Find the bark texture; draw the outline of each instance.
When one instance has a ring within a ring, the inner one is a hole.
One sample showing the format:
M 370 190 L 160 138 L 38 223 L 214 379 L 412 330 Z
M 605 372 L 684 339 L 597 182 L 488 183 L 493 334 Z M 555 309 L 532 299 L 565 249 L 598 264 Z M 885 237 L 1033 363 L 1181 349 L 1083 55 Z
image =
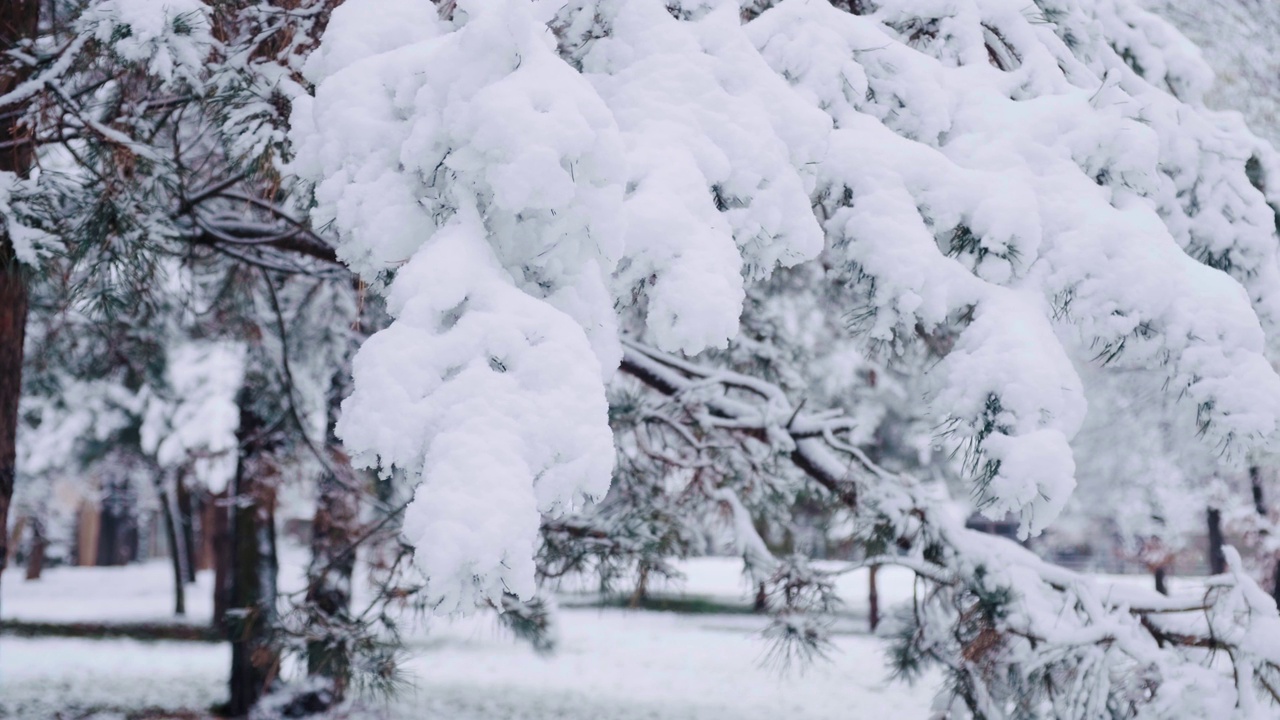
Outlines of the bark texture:
M 310 612 L 307 649 L 308 675 L 323 680 L 324 689 L 313 693 L 313 697 L 300 699 L 313 711 L 322 710 L 344 699 L 352 675 L 351 604 L 359 518 L 360 478 L 354 471 L 334 431 L 340 411 L 343 377 L 334 377 L 329 391 L 327 444 L 328 467 L 318 482 L 316 507 L 311 534 L 311 562 L 308 572 L 306 603 Z
M 224 490 L 210 498 L 206 518 L 209 540 L 209 555 L 210 563 L 214 570 L 213 605 L 212 625 L 216 628 L 226 630 L 226 612 L 231 596 L 231 568 L 232 562 L 230 524 L 230 505 L 228 492 Z
M 249 402 L 242 392 L 239 436 L 240 453 L 230 506 L 230 595 L 224 620 L 232 646 L 232 661 L 229 685 L 230 693 L 228 716 L 245 717 L 262 696 L 268 692 L 278 673 L 281 654 L 273 635 L 277 622 L 277 562 L 274 523 L 274 489 L 268 475 L 267 447 L 262 443 L 262 420 L 248 408 Z
M 0 572 L 4 569 L 9 554 L 7 525 L 15 478 L 16 440 L 26 322 L 28 310 L 28 281 L 7 234 L 0 229 Z M 29 129 L 21 123 L 26 107 L 0 108 L 0 149 L 0 172 L 11 172 L 26 178 L 33 162 L 33 145 L 16 141 L 29 136 Z M 39 0 L 5 0 L 0 6 L 0 58 L 24 43 L 37 35 L 40 10 Z M 0 95 L 7 93 L 24 79 L 21 73 L 0 68 Z
M 335 451 L 331 456 L 336 474 L 326 472 L 319 482 L 316 512 L 314 517 L 311 547 L 312 556 L 306 601 L 313 614 L 307 647 L 308 674 L 312 676 L 326 679 L 328 687 L 327 697 L 316 697 L 317 707 L 326 707 L 343 699 L 351 678 L 351 649 L 347 629 L 350 623 L 351 589 L 356 555 L 354 547 L 358 518 L 359 500 L 356 479 L 345 456 Z

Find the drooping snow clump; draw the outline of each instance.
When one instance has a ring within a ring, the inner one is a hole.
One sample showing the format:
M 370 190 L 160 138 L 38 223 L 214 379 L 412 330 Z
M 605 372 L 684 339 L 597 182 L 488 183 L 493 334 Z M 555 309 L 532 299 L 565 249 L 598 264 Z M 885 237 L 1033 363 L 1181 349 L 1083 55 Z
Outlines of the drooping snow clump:
M 408 0 L 350 0 L 337 9 L 306 73 L 316 92 L 295 102 L 291 132 L 297 173 L 315 184 L 314 221 L 338 231 L 340 258 L 386 293 L 395 322 L 361 349 L 338 432 L 359 461 L 422 479 L 404 526 L 441 611 L 532 594 L 539 522 L 607 491 L 614 454 L 604 393 L 626 337 L 690 356 L 735 338 L 747 292 L 780 268 L 813 262 L 846 283 L 857 305 L 830 308 L 876 343 L 898 350 L 923 338 L 947 343 L 945 357 L 931 372 L 933 418 L 965 452 L 976 498 L 989 514 L 1020 516 L 1024 535 L 1040 532 L 1058 515 L 1076 484 L 1072 442 L 1086 419 L 1086 366 L 1147 373 L 1194 417 L 1206 445 L 1234 457 L 1274 441 L 1280 416 L 1280 380 L 1271 367 L 1280 307 L 1273 204 L 1280 204 L 1276 153 L 1233 118 L 1205 110 L 1200 100 L 1211 77 L 1192 46 L 1164 23 L 1126 0 L 928 0 L 728 2 L 462 0 L 437 6 Z

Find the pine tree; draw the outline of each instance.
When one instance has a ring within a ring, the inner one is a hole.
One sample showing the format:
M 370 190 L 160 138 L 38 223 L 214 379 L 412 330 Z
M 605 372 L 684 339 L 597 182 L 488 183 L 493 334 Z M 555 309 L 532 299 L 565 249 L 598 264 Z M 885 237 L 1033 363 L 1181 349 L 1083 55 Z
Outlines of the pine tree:
M 1070 500 L 1101 392 L 1188 431 L 1195 452 L 1153 436 L 1161 457 L 1189 475 L 1185 456 L 1227 474 L 1274 445 L 1278 421 L 1276 208 L 1280 157 L 1236 118 L 1204 109 L 1210 74 L 1186 39 L 1129 0 L 763 1 L 576 0 L 559 6 L 521 0 L 172 3 L 56 0 L 28 43 L 5 57 L 0 106 L 13 147 L 40 159 L 40 173 L 3 167 L 0 209 L 18 289 L 62 294 L 105 336 L 149 345 L 172 362 L 185 344 L 227 339 L 245 348 L 234 429 L 237 547 L 233 712 L 244 713 L 269 689 L 280 652 L 306 651 L 327 701 L 341 695 L 350 672 L 385 677 L 396 630 L 345 613 L 348 519 L 317 535 L 310 587 L 298 617 L 276 615 L 270 514 L 275 479 L 286 472 L 320 476 L 318 517 L 348 518 L 351 479 L 333 445 L 339 437 L 356 465 L 379 468 L 382 486 L 419 485 L 403 516 L 385 499 L 369 534 L 400 529 L 426 582 L 410 587 L 398 556 L 384 576 L 376 605 L 404 597 L 442 614 L 496 607 L 513 630 L 549 646 L 547 584 L 567 572 L 663 574 L 670 556 L 701 551 L 708 526 L 727 536 L 759 588 L 781 663 L 823 653 L 832 578 L 765 541 L 770 529 L 795 529 L 799 505 L 841 520 L 841 536 L 864 565 L 908 566 L 926 592 L 890 623 L 896 670 L 908 678 L 930 663 L 948 673 L 943 705 L 981 717 L 1263 717 L 1280 684 L 1280 657 L 1257 639 L 1275 637 L 1276 608 L 1226 547 L 1226 570 L 1196 602 L 1116 593 L 956 521 L 946 486 L 958 484 L 991 517 L 1016 516 L 1026 537 L 1048 529 Z M 164 369 L 107 361 L 106 383 L 154 399 L 145 454 L 183 464 L 216 438 L 181 443 L 183 405 L 200 399 Z M 365 290 L 384 297 L 393 322 L 364 341 L 352 364 L 353 386 L 332 429 L 328 420 L 359 331 L 352 300 Z M 208 272 L 186 293 L 164 288 L 176 265 Z M 191 323 L 178 297 L 208 299 L 214 319 Z M 164 336 L 140 336 L 149 312 L 166 321 Z M 0 487 L 12 435 L 0 417 Z M 0 389 L 19 386 L 17 365 L 0 369 Z M 958 462 L 932 451 L 937 427 Z
M 28 179 L 34 154 L 28 138 L 29 129 L 22 121 L 23 105 L 13 108 L 0 108 L 0 168 L 0 215 L 4 220 L 0 233 L 0 572 L 4 569 L 9 555 L 7 526 L 15 480 L 16 438 L 20 395 L 24 338 L 28 300 L 27 280 L 23 265 L 30 238 L 27 227 L 13 216 L 11 194 L 17 184 Z M 36 37 L 40 15 L 39 0 L 24 0 L 8 4 L 0 13 L 0 52 L 7 54 L 28 46 Z M 29 73 L 13 67 L 5 67 L 0 75 L 0 95 L 9 95 L 26 80 Z
M 337 231 L 337 255 L 386 297 L 394 322 L 361 347 L 338 432 L 357 463 L 402 471 L 421 483 L 404 523 L 433 608 L 446 613 L 537 599 L 538 549 L 545 578 L 585 559 L 608 570 L 619 557 L 643 567 L 686 542 L 688 522 L 702 512 L 728 518 L 743 556 L 778 619 L 772 632 L 783 658 L 820 653 L 831 583 L 799 558 L 775 557 L 753 522 L 809 493 L 846 512 L 867 564 L 904 564 L 927 590 L 893 625 L 896 670 L 908 678 L 930 663 L 946 669 L 951 708 L 980 717 L 1262 717 L 1276 694 L 1280 658 L 1248 640 L 1275 626 L 1275 607 L 1226 548 L 1227 574 L 1193 605 L 1146 594 L 1118 597 L 1007 542 L 965 530 L 952 516 L 941 485 L 914 479 L 920 461 L 892 470 L 869 458 L 850 418 L 834 414 L 813 352 L 841 320 L 869 352 L 924 361 L 928 419 L 944 429 L 977 504 L 993 517 L 1018 516 L 1024 538 L 1051 526 L 1075 488 L 1075 446 L 1097 378 L 1127 373 L 1170 397 L 1203 446 L 1237 464 L 1276 439 L 1280 381 L 1270 366 L 1276 334 L 1275 152 L 1234 119 L 1203 108 L 1209 75 L 1193 47 L 1164 22 L 1124 0 L 921 2 L 573 2 L 560 8 L 520 2 L 352 3 L 339 6 L 304 70 L 315 94 L 293 102 L 294 171 L 315 183 L 313 222 Z M 1231 659 L 1225 675 L 1203 664 L 1220 650 Z M 574 509 L 606 497 L 585 516 Z
M 82 383 L 110 394 L 103 411 L 126 419 L 97 440 L 122 450 L 105 456 L 74 442 L 68 460 L 110 466 L 126 457 L 150 470 L 165 509 L 183 494 L 172 478 L 213 486 L 233 479 L 239 545 L 245 557 L 226 588 L 242 633 L 237 636 L 231 704 L 241 714 L 256 702 L 274 671 L 260 662 L 289 649 L 277 613 L 271 553 L 257 551 L 272 544 L 271 503 L 282 472 L 308 480 L 317 457 L 327 454 L 324 419 L 329 379 L 347 366 L 340 354 L 321 353 L 320 385 L 295 384 L 315 379 L 289 363 L 290 344 L 316 350 L 317 332 L 348 339 L 342 313 L 302 318 L 305 328 L 285 330 L 285 320 L 337 283 L 339 297 L 354 298 L 356 291 L 326 243 L 302 222 L 276 167 L 293 65 L 322 26 L 314 12 L 264 3 L 141 3 L 128 0 L 51 0 L 41 3 L 45 19 L 20 51 L 5 55 L 5 78 L 24 82 L 0 88 L 0 104 L 10 128 L 23 128 L 26 142 L 13 146 L 41 160 L 38 175 L 5 174 L 1 211 L 26 273 L 50 301 L 34 320 L 40 343 L 57 349 L 68 316 L 90 332 L 83 337 L 106 341 L 83 356 L 31 379 L 26 396 L 54 412 L 27 445 L 36 451 L 57 438 L 59 419 L 61 394 Z M 227 391 L 219 348 L 239 348 L 244 374 Z M 190 569 L 181 567 L 182 524 L 170 517 L 178 602 Z M 27 480 L 33 488 L 61 468 L 34 464 Z M 199 378 L 201 361 L 213 370 L 212 384 Z M 0 383 L 18 384 L 16 365 Z M 242 418 L 261 431 L 247 435 Z

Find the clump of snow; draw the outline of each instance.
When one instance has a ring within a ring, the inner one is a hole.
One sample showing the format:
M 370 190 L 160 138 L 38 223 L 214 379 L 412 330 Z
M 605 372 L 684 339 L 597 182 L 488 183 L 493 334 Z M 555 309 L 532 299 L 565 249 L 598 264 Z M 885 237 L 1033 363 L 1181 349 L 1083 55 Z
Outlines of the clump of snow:
M 807 168 L 822 157 L 830 124 L 817 109 L 808 107 L 771 73 L 742 34 L 736 8 L 722 3 L 720 10 L 694 22 L 679 22 L 658 2 L 606 2 L 580 11 L 576 20 L 599 22 L 607 32 L 581 56 L 583 72 L 615 117 L 626 145 L 626 262 L 614 276 L 615 296 L 625 297 L 639 287 L 647 301 L 646 328 L 660 348 L 694 353 L 708 347 L 721 347 L 736 334 L 744 296 L 743 280 L 761 280 L 777 265 L 789 266 L 815 257 L 822 247 L 821 233 L 809 209 L 814 176 Z
M 366 278 L 387 287 L 396 322 L 362 350 L 339 432 L 360 462 L 405 468 L 423 481 L 406 523 L 443 610 L 460 610 L 506 589 L 529 593 L 538 514 L 604 492 L 611 462 L 602 387 L 618 363 L 620 335 L 688 354 L 722 346 L 737 333 L 746 290 L 778 268 L 821 259 L 824 274 L 844 280 L 865 306 L 842 308 L 871 339 L 896 349 L 927 337 L 948 356 L 932 372 L 934 419 L 969 449 L 979 501 L 993 514 L 1016 513 L 1028 535 L 1053 522 L 1075 486 L 1072 443 L 1087 414 L 1084 366 L 1142 372 L 1180 398 L 1210 447 L 1227 447 L 1235 458 L 1275 441 L 1280 422 L 1280 379 L 1270 365 L 1280 331 L 1280 262 L 1268 192 L 1250 173 L 1280 168 L 1276 155 L 1238 123 L 1199 104 L 1210 76 L 1199 54 L 1166 24 L 1124 0 L 885 0 L 857 16 L 824 0 L 761 3 L 576 0 L 560 5 L 464 0 L 436 12 L 418 3 L 351 1 L 339 7 L 307 71 L 316 95 L 296 101 L 291 121 L 297 172 L 316 186 L 313 220 L 339 231 L 338 255 Z
M 837 127 L 819 172 L 829 189 L 825 197 L 828 241 L 850 262 L 869 297 L 867 332 L 888 342 L 953 325 L 955 317 L 967 318 L 951 355 L 938 367 L 935 410 L 982 458 L 973 467 L 991 467 L 986 440 L 998 428 L 1004 457 L 1022 434 L 1036 432 L 1025 455 L 1056 466 L 1027 478 L 1001 477 L 1001 497 L 982 489 L 990 510 L 1021 512 L 1026 530 L 1045 527 L 1073 485 L 1069 444 L 1081 424 L 1085 407 L 1076 364 L 1105 361 L 1119 367 L 1151 369 L 1189 399 L 1184 412 L 1196 413 L 1212 442 L 1245 446 L 1276 435 L 1280 383 L 1267 365 L 1261 321 L 1273 332 L 1277 295 L 1257 280 L 1278 270 L 1272 214 L 1262 194 L 1249 186 L 1244 168 L 1255 139 L 1225 130 L 1219 118 L 1148 83 L 1106 41 L 1147 17 L 1106 1 L 1045 9 L 1054 22 L 1032 22 L 1012 2 L 887 4 L 871 16 L 853 16 L 827 3 L 789 0 L 745 26 L 772 67 L 830 114 Z M 1179 73 L 1189 98 L 1204 81 L 1204 65 L 1181 43 L 1155 30 L 1150 50 L 1172 58 L 1150 72 Z M 1187 256 L 1231 257 L 1234 279 Z M 1098 25 L 1073 24 L 1092 13 Z
M 145 63 L 149 73 L 165 82 L 183 80 L 198 88 L 204 62 L 214 44 L 209 16 L 212 10 L 201 0 L 105 0 L 89 5 L 80 19 L 84 32 L 110 48 L 126 62 Z
M 452 612 L 499 601 L 504 590 L 528 599 L 535 591 L 533 557 L 541 514 L 567 511 L 606 491 L 614 457 L 603 384 L 621 357 L 607 279 L 621 252 L 622 147 L 610 115 L 583 79 L 556 57 L 552 40 L 524 2 L 459 3 L 457 29 L 407 10 L 385 14 L 353 1 L 334 15 L 335 51 L 321 50 L 307 71 L 319 82 L 314 101 L 299 100 L 292 114 L 301 173 L 316 180 L 317 216 L 340 230 L 339 255 L 372 281 L 391 277 L 387 307 L 397 320 L 367 343 L 355 359 L 355 392 L 344 404 L 338 432 L 358 463 L 402 468 L 422 481 L 404 524 L 439 611 Z M 413 34 L 389 26 L 409 16 L 423 21 Z
M 357 390 L 345 403 L 337 430 L 358 463 L 402 468 L 422 480 L 404 520 L 404 536 L 416 547 L 415 560 L 431 580 L 428 592 L 440 612 L 459 612 L 484 599 L 498 604 L 504 591 L 529 599 L 535 591 L 533 560 L 542 513 L 559 514 L 605 493 L 614 458 L 599 364 L 581 330 L 567 315 L 513 287 L 486 243 L 477 211 L 465 209 L 431 239 L 398 274 L 387 301 L 397 321 L 365 343 L 353 362 Z
M 141 450 L 152 455 L 162 467 L 175 468 L 189 465 L 195 479 L 215 493 L 221 492 L 236 472 L 239 443 L 236 433 L 240 419 L 236 397 L 243 383 L 245 368 L 245 347 L 237 343 L 209 341 L 192 341 L 169 348 L 166 359 L 167 388 L 148 397 L 140 431 Z
M 41 258 L 59 247 L 57 238 L 25 223 L 21 220 L 23 199 L 34 192 L 37 183 L 35 178 L 24 179 L 11 172 L 0 172 L 0 228 L 11 245 L 15 256 L 19 261 L 33 267 L 38 265 Z
M 22 397 L 21 414 L 27 423 L 18 435 L 17 466 L 25 477 L 40 478 L 61 472 L 75 472 L 80 443 L 108 441 L 113 435 L 131 424 L 140 406 L 138 397 L 119 385 L 109 381 L 79 381 L 64 379 L 59 397 L 29 395 Z

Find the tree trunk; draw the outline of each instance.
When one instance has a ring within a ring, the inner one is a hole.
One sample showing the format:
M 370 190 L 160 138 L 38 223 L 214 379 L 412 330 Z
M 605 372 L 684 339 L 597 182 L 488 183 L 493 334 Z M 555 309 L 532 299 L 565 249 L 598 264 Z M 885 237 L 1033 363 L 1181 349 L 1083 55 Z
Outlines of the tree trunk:
M 195 556 L 195 568 L 197 572 L 215 568 L 214 553 L 214 541 L 216 520 L 214 516 L 222 510 L 216 506 L 216 498 L 204 488 L 199 488 L 197 493 L 193 495 L 193 516 L 195 520 L 196 549 Z
M 1211 574 L 1215 575 L 1224 573 L 1226 569 L 1225 557 L 1223 553 L 1224 541 L 1220 511 L 1216 508 L 1209 508 L 1207 515 L 1208 556 Z
M 99 553 L 98 542 L 100 534 L 100 524 L 101 512 L 97 505 L 84 499 L 81 503 L 80 511 L 78 515 L 77 540 L 77 565 L 84 567 L 97 566 Z
M 871 633 L 876 633 L 880 619 L 880 614 L 877 581 L 877 577 L 879 565 L 872 565 L 869 569 L 869 573 L 868 577 L 869 583 L 869 628 Z
M 1261 476 L 1261 468 L 1257 466 L 1251 466 L 1249 471 L 1252 494 L 1255 506 L 1255 510 L 1260 517 L 1265 518 L 1269 515 Z M 1280 606 L 1280 558 L 1277 558 L 1273 571 L 1272 596 Z
M 636 587 L 632 595 L 628 606 L 633 609 L 642 607 L 648 598 L 647 587 L 650 569 L 648 564 L 641 564 L 638 575 Z
M 180 475 L 175 479 L 174 494 L 176 500 L 175 509 L 176 531 L 182 546 L 182 565 L 184 582 L 192 584 L 196 581 L 196 545 L 192 497 L 184 477 Z
M 28 290 L 27 279 L 8 236 L 0 232 L 0 574 L 8 561 L 8 517 L 15 482 L 16 438 L 19 422 L 18 405 L 20 396 L 25 330 L 28 308 Z M 33 162 L 33 145 L 17 141 L 29 135 L 29 129 L 20 123 L 26 106 L 4 108 L 0 116 L 0 147 L 8 148 L 0 151 L 0 172 L 11 172 L 26 178 Z M 26 40 L 32 40 L 37 36 L 40 7 L 40 0 L 6 0 L 0 7 L 0 56 L 5 56 Z M 25 72 L 0 74 L 0 95 L 7 93 L 24 80 Z
M 359 518 L 359 482 L 346 455 L 339 450 L 340 442 L 333 431 L 339 414 L 342 377 L 335 377 L 329 392 L 327 445 L 330 467 L 318 480 L 316 509 L 312 524 L 311 553 L 306 604 L 309 609 L 307 660 L 309 677 L 325 680 L 325 688 L 299 700 L 312 712 L 321 711 L 343 700 L 351 680 L 352 652 L 349 629 L 352 621 L 350 615 L 351 591 L 356 555 L 355 543 Z
M 234 481 L 231 509 L 231 595 L 226 616 L 232 647 L 229 712 L 230 717 L 244 717 L 269 689 L 277 674 L 280 660 L 278 648 L 272 637 L 276 622 L 276 585 L 278 570 L 275 544 L 273 491 L 261 474 L 261 457 L 266 449 L 260 445 L 261 421 L 249 408 L 247 393 L 243 393 L 240 402 L 240 457 Z
M 213 612 L 212 623 L 215 628 L 226 630 L 226 612 L 231 596 L 231 572 L 232 560 L 230 526 L 230 505 L 225 491 L 211 497 L 207 517 L 211 539 L 211 559 L 214 571 L 213 600 Z
M 185 616 L 185 586 L 186 574 L 183 567 L 184 554 L 181 544 L 179 534 L 176 529 L 174 514 L 174 504 L 166 485 L 163 472 L 157 472 L 155 482 L 157 495 L 161 506 L 164 525 L 169 548 L 174 580 L 174 615 L 179 616 Z
M 1155 568 L 1153 572 L 1154 578 L 1154 583 L 1156 591 L 1163 595 L 1168 595 L 1167 580 L 1167 566 L 1161 565 Z
M 31 542 L 26 565 L 25 579 L 29 581 L 40 579 L 44 567 L 45 553 L 47 543 L 43 530 L 43 523 L 39 518 L 33 517 L 31 521 Z
M 350 621 L 351 588 L 356 556 L 354 544 L 358 521 L 359 497 L 356 479 L 344 454 L 335 451 L 331 453 L 334 470 L 342 475 L 324 474 L 318 482 L 318 495 L 311 542 L 311 563 L 306 601 L 313 614 L 307 647 L 308 675 L 328 680 L 328 698 L 322 692 L 317 698 L 318 710 L 342 701 L 350 681 L 351 667 L 351 651 L 345 630 Z
M 120 540 L 123 534 L 121 523 L 120 510 L 113 499 L 115 491 L 114 486 L 107 486 L 103 491 L 102 506 L 98 522 L 97 562 L 98 566 L 103 567 L 118 565 L 118 559 L 121 554 Z
M 11 532 L 9 534 L 9 538 L 7 556 L 7 563 L 11 564 L 15 562 L 28 519 L 28 516 L 19 516 L 15 522 Z
M 1249 472 L 1252 495 L 1255 506 L 1256 513 L 1260 516 L 1267 516 L 1267 511 L 1261 479 L 1260 466 L 1251 466 Z

